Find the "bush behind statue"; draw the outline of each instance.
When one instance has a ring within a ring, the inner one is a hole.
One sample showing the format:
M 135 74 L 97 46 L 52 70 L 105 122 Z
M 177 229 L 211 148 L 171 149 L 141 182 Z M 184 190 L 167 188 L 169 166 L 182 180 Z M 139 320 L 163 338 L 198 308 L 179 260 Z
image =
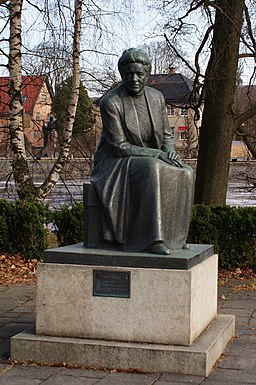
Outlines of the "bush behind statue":
M 0 200 L 0 253 L 16 254 L 18 253 L 29 259 L 35 258 L 42 259 L 44 249 L 48 246 L 47 242 L 49 233 L 48 226 L 50 222 L 53 227 L 59 246 L 83 242 L 84 213 L 83 203 L 76 203 L 69 207 L 65 205 L 58 209 L 51 210 L 45 205 L 39 203 L 15 202 Z M 225 205 L 219 206 L 214 206 L 194 205 L 188 240 L 189 243 L 194 243 L 213 244 L 215 252 L 219 254 L 219 266 L 229 268 L 245 265 L 255 267 L 256 245 L 256 207 L 230 207 Z
M 78 243 L 83 241 L 84 217 L 84 208 L 83 203 L 74 203 L 71 207 L 64 205 L 59 209 L 55 210 L 52 214 L 52 221 L 55 229 L 54 231 L 57 237 L 58 244 L 61 246 Z
M 232 207 L 224 205 L 209 206 L 203 205 L 194 205 L 192 218 L 190 228 L 188 242 L 193 243 L 200 243 L 213 244 L 215 252 L 219 255 L 219 264 L 221 267 L 228 268 L 245 265 L 255 267 L 256 247 L 256 207 Z

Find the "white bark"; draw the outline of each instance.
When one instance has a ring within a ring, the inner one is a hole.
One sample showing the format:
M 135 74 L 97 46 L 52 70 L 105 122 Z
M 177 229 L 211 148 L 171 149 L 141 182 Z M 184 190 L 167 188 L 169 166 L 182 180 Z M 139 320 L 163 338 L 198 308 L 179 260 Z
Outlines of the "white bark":
M 23 129 L 22 118 L 23 120 L 23 108 L 21 98 L 22 81 L 21 70 L 21 16 L 22 0 L 11 1 L 9 6 L 10 8 L 10 48 L 9 61 L 10 83 L 10 88 L 9 92 L 10 100 L 10 109 L 11 113 L 10 120 L 10 128 L 12 136 L 12 145 L 15 151 L 14 157 L 24 156 L 25 152 Z
M 21 94 L 22 85 L 21 66 L 21 16 L 23 0 L 14 0 L 9 2 L 10 22 L 10 42 L 9 63 L 10 85 L 9 89 L 10 105 L 10 130 L 11 146 L 13 154 L 13 158 L 12 162 L 14 178 L 18 194 L 21 199 L 30 199 L 30 194 L 35 194 L 35 189 L 30 176 L 26 156 L 24 135 L 23 128 L 23 108 Z
M 80 74 L 80 64 L 79 66 L 80 52 L 81 25 L 82 9 L 82 0 L 75 0 L 75 19 L 73 43 L 73 75 L 72 94 L 68 110 L 68 117 L 66 125 L 63 132 L 63 141 L 61 145 L 59 156 L 48 176 L 40 187 L 36 187 L 33 182 L 26 159 L 26 155 L 23 126 L 23 110 L 21 94 L 22 85 L 21 68 L 21 16 L 23 0 L 13 0 L 9 2 L 10 16 L 10 53 L 9 57 L 10 79 L 10 107 L 11 115 L 10 124 L 11 144 L 13 152 L 13 171 L 17 192 L 20 198 L 24 200 L 41 201 L 45 199 L 57 182 L 64 165 L 68 161 L 73 128 L 79 96 Z
M 63 131 L 63 141 L 61 145 L 60 152 L 59 156 L 51 171 L 45 181 L 42 185 L 39 190 L 39 195 L 41 200 L 45 199 L 45 198 L 54 186 L 59 178 L 61 170 L 66 162 L 68 161 L 73 128 L 73 124 L 75 119 L 79 95 L 80 75 L 80 49 L 81 29 L 82 7 L 82 0 L 75 0 L 75 23 L 74 27 L 73 48 L 73 69 L 72 88 L 72 92 L 71 99 L 69 105 L 68 112 L 68 116 L 66 126 Z

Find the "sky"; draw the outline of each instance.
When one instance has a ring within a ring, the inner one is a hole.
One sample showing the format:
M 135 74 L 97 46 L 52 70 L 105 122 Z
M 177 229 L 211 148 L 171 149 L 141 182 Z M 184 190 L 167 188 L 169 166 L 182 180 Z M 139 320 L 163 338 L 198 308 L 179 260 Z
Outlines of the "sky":
M 118 58 L 124 49 L 131 47 L 139 46 L 157 39 L 157 33 L 155 27 L 162 18 L 158 11 L 145 7 L 145 0 L 126 0 L 127 8 L 124 8 L 121 1 L 111 0 L 98 0 L 101 4 L 103 11 L 101 14 L 105 23 L 106 27 L 112 31 L 112 35 L 106 40 L 103 35 L 100 39 L 89 24 L 93 24 L 92 19 L 87 19 L 86 35 L 83 37 L 82 46 L 87 49 L 94 45 L 99 50 L 103 52 L 107 51 L 113 55 L 104 56 L 100 54 L 86 53 L 82 62 L 86 70 L 90 71 L 94 66 L 99 69 L 107 60 L 110 66 L 116 68 Z M 24 1 L 26 10 L 23 17 L 23 29 L 30 31 L 24 38 L 25 45 L 36 46 L 42 37 L 43 31 L 41 27 L 41 16 L 32 11 L 28 7 L 26 1 Z M 248 84 L 250 74 L 254 66 L 253 60 L 248 60 L 244 65 L 244 71 L 243 80 L 244 84 Z M 120 16 L 117 15 L 113 16 L 113 11 L 120 12 Z M 191 54 L 190 58 L 192 63 L 193 57 L 193 53 L 191 49 Z M 3 48 L 3 44 L 0 43 L 0 48 Z M 3 73 L 0 68 L 1 73 L 6 75 L 8 72 Z M 0 60 L 4 60 L 3 54 Z M 192 40 L 192 36 L 187 39 Z M 86 4 L 90 3 L 88 0 Z

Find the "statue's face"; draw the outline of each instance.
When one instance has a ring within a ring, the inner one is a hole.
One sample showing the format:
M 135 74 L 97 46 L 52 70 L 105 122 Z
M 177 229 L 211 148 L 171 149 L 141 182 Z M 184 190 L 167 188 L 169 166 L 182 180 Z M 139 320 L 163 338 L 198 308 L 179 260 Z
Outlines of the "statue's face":
M 132 96 L 139 95 L 143 90 L 146 82 L 148 78 L 148 75 L 144 68 L 143 64 L 139 63 L 130 63 L 125 66 L 122 71 L 122 77 L 123 83 L 128 93 Z

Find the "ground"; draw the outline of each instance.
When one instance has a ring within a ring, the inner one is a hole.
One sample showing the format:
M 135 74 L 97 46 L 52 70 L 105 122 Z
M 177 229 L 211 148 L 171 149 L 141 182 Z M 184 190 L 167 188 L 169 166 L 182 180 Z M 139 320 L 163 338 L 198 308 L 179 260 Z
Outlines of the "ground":
M 28 261 L 20 256 L 12 256 L 0 255 L 0 286 L 6 286 L 14 284 L 28 284 L 36 282 L 36 276 L 37 260 L 32 260 Z
M 244 290 L 256 290 L 256 272 L 254 271 L 250 268 L 237 268 L 229 270 L 225 269 L 219 268 L 218 277 L 218 283 L 219 287 L 222 286 L 232 285 L 233 291 Z
M 38 261 L 34 259 L 28 261 L 20 256 L 14 256 L 0 255 L 0 286 L 7 286 L 13 284 L 28 284 L 36 282 L 36 277 L 37 265 Z M 220 268 L 219 271 L 219 286 L 226 286 L 232 284 L 234 290 L 256 290 L 256 272 L 249 268 L 237 268 L 229 270 Z

